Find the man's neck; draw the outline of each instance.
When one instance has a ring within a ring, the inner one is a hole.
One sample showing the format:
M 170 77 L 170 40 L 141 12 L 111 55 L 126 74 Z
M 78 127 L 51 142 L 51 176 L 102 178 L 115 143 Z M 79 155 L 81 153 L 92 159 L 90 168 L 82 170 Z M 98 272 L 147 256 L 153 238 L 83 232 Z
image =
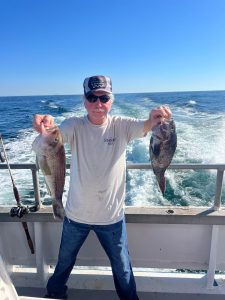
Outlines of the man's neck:
M 91 116 L 87 115 L 89 121 L 94 125 L 102 125 L 107 121 L 108 117 L 107 115 L 105 118 L 101 119 L 94 119 L 89 117 Z

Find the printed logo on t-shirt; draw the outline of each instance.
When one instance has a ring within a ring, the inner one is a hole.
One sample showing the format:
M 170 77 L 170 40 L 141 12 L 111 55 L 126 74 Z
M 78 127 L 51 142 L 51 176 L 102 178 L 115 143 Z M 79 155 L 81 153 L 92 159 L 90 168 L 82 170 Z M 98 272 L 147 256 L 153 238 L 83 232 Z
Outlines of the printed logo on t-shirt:
M 105 138 L 104 141 L 106 143 L 109 145 L 113 145 L 115 143 L 116 139 L 115 137 L 111 138 Z

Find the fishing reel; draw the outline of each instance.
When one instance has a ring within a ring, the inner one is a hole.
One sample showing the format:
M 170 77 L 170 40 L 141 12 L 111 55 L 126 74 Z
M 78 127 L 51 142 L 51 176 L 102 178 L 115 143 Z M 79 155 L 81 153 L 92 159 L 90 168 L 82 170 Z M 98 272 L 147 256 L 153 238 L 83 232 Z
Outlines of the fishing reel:
M 20 218 L 21 218 L 26 214 L 28 214 L 29 210 L 29 208 L 24 206 L 18 206 L 16 207 L 12 207 L 10 211 L 10 216 L 12 217 L 16 216 Z
M 16 207 L 12 207 L 10 211 L 10 216 L 12 217 L 16 216 L 20 218 L 22 218 L 24 215 L 29 213 L 30 212 L 35 212 L 39 210 L 40 206 L 32 206 L 28 207 L 27 205 L 27 207 L 20 205 Z

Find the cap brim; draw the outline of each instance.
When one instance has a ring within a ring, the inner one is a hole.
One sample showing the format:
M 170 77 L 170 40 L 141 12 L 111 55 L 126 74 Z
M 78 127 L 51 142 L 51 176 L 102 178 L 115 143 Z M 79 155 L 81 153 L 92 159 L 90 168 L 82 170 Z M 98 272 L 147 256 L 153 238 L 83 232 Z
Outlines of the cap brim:
M 103 92 L 107 94 L 112 94 L 112 92 L 107 91 L 103 89 L 98 89 L 90 91 L 86 93 L 85 92 L 85 96 L 88 96 L 95 93 L 96 92 Z

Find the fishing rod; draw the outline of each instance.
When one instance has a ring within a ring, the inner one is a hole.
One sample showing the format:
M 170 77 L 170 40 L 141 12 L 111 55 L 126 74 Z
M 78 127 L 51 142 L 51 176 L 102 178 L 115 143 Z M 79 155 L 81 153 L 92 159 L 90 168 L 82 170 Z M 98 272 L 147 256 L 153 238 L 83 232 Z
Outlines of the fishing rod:
M 19 193 L 14 180 L 12 174 L 9 163 L 6 153 L 3 141 L 1 134 L 0 133 L 0 138 L 3 150 L 4 156 L 3 158 L 1 153 L 1 159 L 2 157 L 4 161 L 1 160 L 2 162 L 6 161 L 6 162 L 10 176 L 12 183 L 13 187 L 13 191 L 15 199 L 17 203 L 17 207 L 13 207 L 10 212 L 10 215 L 13 216 L 18 216 L 20 219 L 25 213 L 26 215 L 29 211 L 29 208 L 21 205 L 21 203 Z M 27 222 L 22 222 L 22 225 L 24 229 L 29 247 L 32 254 L 34 254 L 34 248 L 33 243 L 31 237 L 29 233 Z

